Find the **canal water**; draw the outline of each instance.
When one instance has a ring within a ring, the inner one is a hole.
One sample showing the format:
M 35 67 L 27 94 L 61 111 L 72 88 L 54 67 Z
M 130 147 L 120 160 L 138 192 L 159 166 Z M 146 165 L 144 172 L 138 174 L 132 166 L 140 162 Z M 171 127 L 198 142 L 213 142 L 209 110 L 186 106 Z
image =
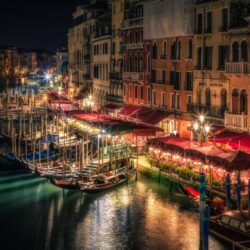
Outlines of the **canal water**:
M 151 181 L 141 176 L 137 182 L 133 179 L 128 184 L 100 194 L 83 194 L 78 191 L 67 191 L 48 183 L 46 179 L 33 175 L 29 172 L 1 170 L 0 178 L 0 250 L 6 250 L 10 249 L 25 250 L 35 249 L 68 250 L 97 249 L 103 250 L 110 249 L 155 249 L 178 250 L 198 250 L 199 240 L 198 215 L 187 198 L 163 185 Z M 217 250 L 228 249 L 214 238 L 210 236 L 210 249 Z M 1 166 L 8 164 L 1 161 Z

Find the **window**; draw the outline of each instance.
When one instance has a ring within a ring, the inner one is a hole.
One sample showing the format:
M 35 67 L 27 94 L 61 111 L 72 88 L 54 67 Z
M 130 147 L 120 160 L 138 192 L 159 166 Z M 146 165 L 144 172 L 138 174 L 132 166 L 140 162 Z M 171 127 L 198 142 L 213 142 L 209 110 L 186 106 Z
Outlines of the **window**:
M 156 43 L 153 44 L 152 53 L 152 59 L 157 59 L 157 47 Z
M 152 83 L 156 83 L 156 70 L 152 70 L 151 73 L 151 81 Z
M 112 45 L 112 54 L 115 54 L 115 42 L 113 42 Z
M 144 89 L 142 85 L 140 88 L 140 99 L 143 100 L 144 98 Z
M 227 104 L 227 93 L 225 89 L 222 89 L 221 94 L 221 106 L 224 110 L 226 108 Z
M 156 105 L 156 91 L 154 91 L 156 90 L 152 91 L 153 105 Z
M 117 5 L 113 4 L 113 14 L 117 13 L 116 12 L 116 6 Z
M 123 88 L 123 96 L 126 97 L 126 85 L 124 83 Z
M 139 86 L 135 85 L 135 99 L 139 98 L 138 97 L 138 87 Z
M 129 97 L 132 98 L 132 85 L 129 85 Z
M 104 43 L 103 46 L 103 54 L 108 54 L 108 43 Z
M 167 49 L 167 43 L 165 42 L 163 42 L 162 54 L 161 58 L 164 59 L 166 59 Z
M 221 45 L 223 46 L 219 46 L 219 56 L 218 67 L 220 70 L 224 70 L 225 68 L 225 62 L 227 61 L 228 57 L 228 46 L 227 46 Z
M 148 102 L 151 102 L 151 88 L 149 86 L 147 89 L 147 94 Z
M 176 54 L 177 50 L 177 45 L 176 41 L 174 41 L 171 46 L 171 59 L 176 59 L 177 55 L 177 52 Z
M 193 55 L 193 43 L 191 39 L 190 38 L 188 45 L 188 59 L 192 59 Z
M 171 93 L 171 108 L 173 108 L 174 110 L 175 106 L 175 94 L 173 93 Z
M 193 89 L 193 73 L 191 72 L 186 72 L 186 90 L 188 91 L 192 91 Z
M 99 76 L 99 69 L 98 65 L 94 65 L 94 78 L 98 78 Z
M 232 94 L 232 113 L 234 114 L 238 114 L 239 110 L 239 91 L 237 89 L 233 89 Z
M 211 95 L 210 90 L 208 87 L 205 91 L 205 102 L 206 106 L 210 106 L 211 102 Z
M 176 95 L 176 109 L 178 109 L 179 111 L 180 107 L 180 95 L 178 95 L 180 94 Z
M 162 107 L 165 107 L 166 105 L 166 96 L 165 92 L 162 92 L 161 97 L 161 101 Z
M 207 19 L 206 22 L 207 20 L 206 29 L 206 33 L 212 33 L 212 12 L 211 11 L 206 13 L 207 15 Z
M 246 41 L 243 41 L 241 44 L 241 60 L 245 62 L 249 61 L 248 60 L 248 45 Z
M 181 41 L 178 41 L 177 54 L 177 59 L 180 59 L 181 57 Z
M 222 19 L 221 21 L 222 25 L 221 30 L 222 32 L 227 30 L 228 26 L 228 9 L 226 8 L 224 9 L 222 9 Z
M 197 69 L 201 69 L 201 65 L 202 55 L 202 49 L 203 48 L 199 47 L 197 49 Z
M 197 32 L 198 34 L 202 34 L 203 26 L 203 17 L 202 13 L 199 13 L 197 16 Z
M 232 46 L 232 58 L 233 62 L 239 62 L 239 46 L 238 42 L 234 42 Z
M 181 73 L 179 72 L 175 72 L 174 88 L 174 90 L 180 90 L 181 88 Z
M 166 70 L 163 70 L 162 73 L 162 83 L 164 83 L 165 85 L 166 81 Z
M 170 85 L 174 85 L 175 81 L 175 71 L 170 71 Z
M 242 90 L 240 94 L 240 111 L 241 115 L 243 112 L 246 116 L 248 109 L 247 111 L 248 101 L 248 97 L 247 92 L 246 90 Z
M 206 69 L 211 70 L 212 68 L 212 47 L 210 46 L 208 47 L 204 47 L 204 69 Z
M 187 97 L 187 104 L 192 104 L 192 97 L 193 96 L 189 95 Z

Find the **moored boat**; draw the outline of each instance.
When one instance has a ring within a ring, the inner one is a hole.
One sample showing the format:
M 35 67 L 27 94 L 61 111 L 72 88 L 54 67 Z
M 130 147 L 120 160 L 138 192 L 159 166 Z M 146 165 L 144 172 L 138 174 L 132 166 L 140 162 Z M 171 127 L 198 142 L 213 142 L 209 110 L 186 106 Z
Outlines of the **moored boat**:
M 82 192 L 91 193 L 95 193 L 100 192 L 113 188 L 126 182 L 134 176 L 136 172 L 136 170 L 135 168 L 131 168 L 128 170 L 126 169 L 122 171 L 119 171 L 118 174 L 114 175 L 106 176 L 103 174 L 92 181 L 90 182 L 85 183 L 79 182 L 78 183 Z

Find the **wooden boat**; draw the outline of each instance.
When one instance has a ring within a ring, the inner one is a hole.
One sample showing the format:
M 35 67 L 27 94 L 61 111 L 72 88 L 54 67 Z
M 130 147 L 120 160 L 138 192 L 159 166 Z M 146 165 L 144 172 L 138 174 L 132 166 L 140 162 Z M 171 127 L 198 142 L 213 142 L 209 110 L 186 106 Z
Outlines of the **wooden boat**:
M 136 171 L 135 167 L 131 169 L 122 171 L 115 175 L 111 175 L 110 177 L 106 177 L 104 174 L 99 177 L 98 177 L 91 182 L 86 183 L 78 182 L 80 189 L 82 192 L 91 193 L 95 193 L 104 191 L 115 187 L 124 183 L 130 179 L 135 175 Z
M 79 189 L 78 180 L 77 178 L 69 178 L 61 179 L 57 179 L 52 176 L 51 179 L 51 183 L 59 187 L 69 189 Z
M 210 218 L 210 233 L 218 237 L 231 243 L 235 246 L 239 247 L 242 249 L 249 249 L 250 247 L 250 218 L 248 214 L 248 211 L 240 211 L 236 210 L 234 211 L 228 211 L 218 216 L 214 216 Z

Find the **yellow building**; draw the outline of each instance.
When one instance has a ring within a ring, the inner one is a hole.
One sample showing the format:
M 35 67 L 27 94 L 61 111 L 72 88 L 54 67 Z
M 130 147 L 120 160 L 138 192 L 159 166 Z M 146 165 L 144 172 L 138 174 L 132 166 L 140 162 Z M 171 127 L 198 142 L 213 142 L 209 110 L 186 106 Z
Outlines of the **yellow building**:
M 209 117 L 216 118 L 222 121 L 223 120 L 224 112 L 229 108 L 229 100 L 228 96 L 229 90 L 229 81 L 225 75 L 225 64 L 228 60 L 229 48 L 229 42 L 228 29 L 230 21 L 230 0 L 209 1 L 201 0 L 196 2 L 195 15 L 194 55 L 194 61 L 195 67 L 194 74 L 193 103 L 189 107 L 189 112 L 194 113 L 204 113 Z

